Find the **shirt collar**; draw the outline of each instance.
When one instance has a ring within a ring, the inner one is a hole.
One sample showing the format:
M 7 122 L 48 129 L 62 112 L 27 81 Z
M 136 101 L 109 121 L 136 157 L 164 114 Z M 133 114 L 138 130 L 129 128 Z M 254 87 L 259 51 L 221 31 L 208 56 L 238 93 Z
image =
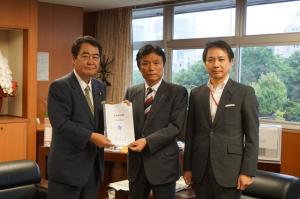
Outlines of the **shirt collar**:
M 151 87 L 153 90 L 153 91 L 157 92 L 158 89 L 161 84 L 162 80 L 161 78 L 160 81 L 154 85 L 152 86 Z M 148 88 L 149 87 L 150 87 L 146 82 L 145 83 L 145 92 Z
M 207 87 L 208 85 L 209 89 L 213 91 L 214 90 L 218 90 L 219 89 L 223 90 L 229 79 L 229 75 L 228 74 L 227 78 L 214 89 L 212 83 L 211 85 L 211 80 L 210 78 L 208 82 L 207 83 Z
M 82 87 L 83 92 L 86 87 L 87 86 L 91 87 L 89 88 L 92 89 L 91 85 L 91 81 L 90 80 L 88 84 L 87 85 L 85 81 L 81 79 L 81 78 L 78 74 L 75 69 L 73 70 L 76 77 L 80 85 L 81 89 Z

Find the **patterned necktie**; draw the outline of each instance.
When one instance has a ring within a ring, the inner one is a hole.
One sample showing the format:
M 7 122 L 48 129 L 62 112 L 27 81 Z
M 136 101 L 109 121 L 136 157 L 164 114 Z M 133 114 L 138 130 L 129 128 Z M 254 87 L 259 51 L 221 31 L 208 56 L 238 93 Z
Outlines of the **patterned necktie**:
M 154 98 L 153 97 L 153 89 L 150 87 L 147 88 L 146 96 L 144 102 L 144 112 L 145 118 L 149 112 L 151 108 L 151 106 L 153 102 Z
M 83 90 L 85 91 L 85 96 L 89 107 L 93 115 L 94 115 L 94 107 L 91 101 L 90 94 L 90 87 L 89 86 L 85 86 L 87 87 Z

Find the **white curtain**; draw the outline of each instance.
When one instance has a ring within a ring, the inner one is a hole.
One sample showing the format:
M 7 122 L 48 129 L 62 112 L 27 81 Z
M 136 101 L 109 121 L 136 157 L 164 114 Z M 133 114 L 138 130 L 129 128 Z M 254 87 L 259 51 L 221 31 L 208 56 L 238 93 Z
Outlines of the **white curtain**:
M 118 8 L 116 9 L 99 11 L 97 20 L 96 37 L 102 46 L 103 48 L 103 52 L 106 56 L 110 58 L 114 57 L 115 61 L 111 64 L 109 66 L 111 73 L 108 80 L 112 85 L 107 87 L 107 103 L 117 103 L 122 101 L 125 92 L 127 87 L 131 84 L 132 64 L 132 51 L 131 32 L 132 8 Z

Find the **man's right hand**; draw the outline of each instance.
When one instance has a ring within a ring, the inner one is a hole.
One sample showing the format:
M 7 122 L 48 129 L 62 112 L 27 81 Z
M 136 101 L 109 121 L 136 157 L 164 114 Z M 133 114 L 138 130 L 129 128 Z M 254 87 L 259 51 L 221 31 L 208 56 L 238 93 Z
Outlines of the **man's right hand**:
M 183 177 L 185 181 L 186 184 L 190 186 L 192 182 L 192 171 L 184 171 L 183 173 Z
M 92 142 L 98 146 L 99 147 L 107 148 L 110 147 L 114 146 L 108 138 L 101 134 L 93 132 L 91 135 L 90 140 Z
M 129 106 L 131 103 L 131 102 L 127 100 L 123 100 L 122 103 L 124 103 Z

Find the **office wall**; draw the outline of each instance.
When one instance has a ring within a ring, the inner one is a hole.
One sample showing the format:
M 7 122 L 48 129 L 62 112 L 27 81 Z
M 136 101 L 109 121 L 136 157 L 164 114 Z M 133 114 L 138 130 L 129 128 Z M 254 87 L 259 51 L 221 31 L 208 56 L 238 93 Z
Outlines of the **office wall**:
M 83 30 L 83 12 L 82 8 L 76 7 L 58 5 L 54 4 L 42 3 L 38 3 L 38 52 L 49 52 L 49 81 L 38 81 L 37 86 L 37 116 L 42 120 L 47 110 L 47 101 L 48 89 L 51 82 L 61 76 L 68 73 L 72 70 L 72 58 L 70 49 L 73 42 L 76 37 L 82 36 Z
M 36 65 L 37 37 L 37 4 L 36 0 L 7 0 L 5 1 L 1 1 L 0 10 L 0 29 L 13 29 L 22 30 L 23 34 L 23 54 L 23 80 L 19 84 L 24 86 L 18 88 L 22 90 L 22 96 L 17 97 L 22 100 L 22 110 L 23 116 L 22 118 L 14 117 L 8 117 L 8 118 L 4 116 L 0 118 L 0 123 L 8 123 L 11 125 L 16 125 L 17 127 L 19 123 L 22 127 L 25 122 L 25 129 L 27 138 L 27 142 L 25 151 L 27 159 L 35 159 L 36 148 L 35 147 L 36 124 L 35 120 L 36 116 L 36 83 L 35 79 L 36 75 Z

